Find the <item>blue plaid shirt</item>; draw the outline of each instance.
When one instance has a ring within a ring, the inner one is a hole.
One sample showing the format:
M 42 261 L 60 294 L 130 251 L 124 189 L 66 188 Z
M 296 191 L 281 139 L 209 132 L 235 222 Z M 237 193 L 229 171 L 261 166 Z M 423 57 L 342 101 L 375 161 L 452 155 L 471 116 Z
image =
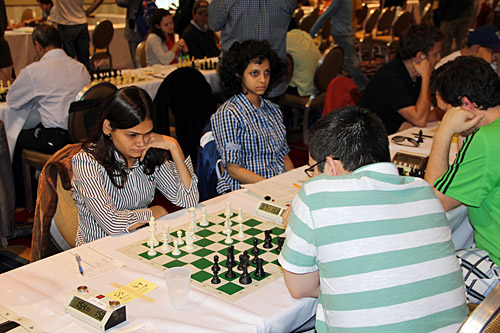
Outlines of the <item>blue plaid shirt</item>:
M 286 38 L 287 30 L 295 8 L 296 0 L 212 0 L 208 8 L 208 18 L 210 28 L 214 31 L 222 30 L 221 37 L 222 48 L 223 52 L 228 50 L 235 41 L 242 41 L 250 39 L 263 40 L 267 40 L 281 59 L 285 60 L 286 56 Z M 275 97 L 284 93 L 288 84 L 283 82 L 267 92 L 268 96 Z
M 217 147 L 225 169 L 228 163 L 237 164 L 265 178 L 269 178 L 285 172 L 284 163 L 284 157 L 290 152 L 285 138 L 286 132 L 281 112 L 277 105 L 261 98 L 261 107 L 257 108 L 242 94 L 238 94 L 226 101 L 211 118 L 211 124 Z M 217 185 L 217 193 L 223 193 L 240 188 L 240 182 L 230 177 L 226 169 Z

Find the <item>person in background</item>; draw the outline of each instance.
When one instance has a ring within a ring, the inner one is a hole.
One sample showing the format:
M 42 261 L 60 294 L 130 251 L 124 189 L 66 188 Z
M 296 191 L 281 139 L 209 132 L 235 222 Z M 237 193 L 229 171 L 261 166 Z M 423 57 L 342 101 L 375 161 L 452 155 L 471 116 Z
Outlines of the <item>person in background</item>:
M 147 65 L 150 66 L 157 64 L 168 65 L 172 63 L 177 63 L 176 55 L 179 51 L 188 52 L 188 47 L 183 39 L 178 39 L 178 35 L 174 33 L 174 27 L 173 18 L 170 12 L 167 10 L 159 8 L 152 14 L 150 32 L 146 40 L 146 57 Z
M 442 34 L 433 25 L 427 24 L 412 25 L 401 37 L 397 46 L 396 58 L 379 69 L 371 79 L 357 104 L 374 112 L 382 119 L 389 135 L 408 127 L 415 126 L 425 127 L 427 122 L 439 119 L 441 115 L 436 108 L 431 110 L 431 99 L 429 87 L 430 77 L 435 65 L 440 59 Z
M 136 25 L 136 19 L 138 10 L 142 0 L 116 0 L 116 4 L 120 7 L 127 8 L 126 15 L 126 24 L 124 32 L 124 38 L 128 41 L 130 54 L 131 54 L 132 62 L 136 68 L 139 64 L 135 64 L 135 56 L 137 47 L 139 43 L 143 41 L 144 38 L 142 36 L 138 31 Z
M 328 8 L 323 12 L 309 31 L 310 34 L 313 39 L 329 18 L 331 21 L 331 34 L 335 43 L 342 47 L 344 54 L 344 63 L 360 91 L 364 90 L 368 84 L 368 80 L 359 68 L 358 58 L 353 44 L 352 33 L 352 0 L 333 0 Z
M 51 11 L 54 5 L 52 1 L 53 0 L 37 0 L 39 6 L 42 11 L 42 16 L 27 20 L 21 22 L 22 25 L 27 26 L 34 26 L 43 22 L 47 22 L 51 13 Z
M 282 60 L 286 61 L 286 35 L 290 21 L 295 10 L 296 0 L 211 0 L 208 10 L 209 27 L 214 31 L 221 31 L 221 41 L 222 53 L 226 52 L 236 41 L 241 42 L 247 40 L 266 40 Z M 278 103 L 288 87 L 284 81 L 268 91 L 267 97 Z
M 9 46 L 8 42 L 4 39 L 4 33 L 8 26 L 8 22 L 4 0 L 0 0 L 0 80 L 5 87 L 8 81 L 12 82 L 13 80 L 12 76 L 13 72 L 13 64 Z
M 84 0 L 57 0 L 55 5 L 51 12 L 52 17 L 54 22 L 57 23 L 57 27 L 63 39 L 63 47 L 68 56 L 75 58 L 79 61 L 84 64 L 88 71 L 90 68 L 89 57 L 90 55 L 89 49 L 90 41 L 90 36 L 88 30 L 87 17 L 97 9 L 101 5 L 104 0 L 93 0 L 92 4 L 87 9 L 83 10 Z
M 467 206 L 469 219 L 474 229 L 474 237 L 477 249 L 465 249 L 461 253 L 463 273 L 466 280 L 468 297 L 471 302 L 478 303 L 499 283 L 500 248 L 500 156 L 497 143 L 500 142 L 500 78 L 486 61 L 480 58 L 471 56 L 461 56 L 441 66 L 433 74 L 431 80 L 431 89 L 436 95 L 438 106 L 446 112 L 438 129 L 435 134 L 429 159 L 426 169 L 425 180 L 432 185 L 445 210 L 450 210 L 462 204 Z M 453 138 L 458 134 L 466 137 L 452 165 L 449 164 L 449 153 Z
M 151 217 L 158 218 L 166 214 L 166 210 L 160 206 L 147 207 L 153 201 L 156 188 L 175 205 L 186 207 L 195 206 L 198 202 L 197 180 L 189 157 L 185 159 L 184 155 L 177 141 L 171 137 L 153 133 L 153 123 L 154 105 L 147 92 L 140 88 L 133 86 L 119 89 L 107 99 L 99 116 L 95 133 L 92 138 L 82 143 L 82 150 L 72 158 L 73 177 L 72 181 L 73 195 L 78 211 L 78 226 L 76 238 L 76 246 L 110 235 L 117 235 L 127 233 L 147 224 Z
M 498 61 L 500 57 L 499 50 L 500 52 L 500 33 L 498 29 L 491 25 L 484 25 L 477 28 L 467 36 L 467 45 L 466 47 L 456 51 L 443 58 L 436 64 L 435 69 L 439 68 L 444 64 L 455 59 L 460 56 L 467 56 L 469 55 L 479 57 L 490 63 L 496 72 L 500 75 L 500 66 L 498 66 Z
M 234 42 L 230 49 L 222 56 L 220 68 L 220 76 L 224 92 L 230 98 L 223 104 L 211 118 L 211 125 L 217 148 L 224 167 L 224 171 L 217 185 L 217 192 L 220 194 L 240 188 L 241 184 L 254 183 L 280 174 L 293 168 L 293 164 L 288 155 L 289 149 L 286 140 L 282 113 L 278 106 L 263 98 L 266 91 L 281 80 L 285 73 L 284 64 L 266 41 L 249 40 L 242 42 Z
M 455 39 L 456 51 L 463 48 L 465 44 L 465 39 L 475 17 L 476 12 L 474 10 L 474 0 L 439 0 L 438 8 L 436 13 L 438 22 L 440 22 L 440 29 L 444 36 L 442 43 L 442 47 L 441 56 L 443 57 L 449 54 L 452 50 L 452 44 Z
M 208 28 L 208 14 L 207 12 L 209 3 L 204 0 L 197 0 L 193 7 L 193 18 L 182 34 L 182 37 L 185 41 L 189 50 L 190 55 L 198 59 L 202 59 L 205 57 L 216 57 L 220 55 L 220 50 L 217 45 L 220 40 L 214 32 Z
M 293 298 L 317 297 L 316 332 L 352 331 L 391 332 L 456 332 L 469 313 L 465 300 L 464 283 L 451 238 L 451 233 L 445 213 L 433 190 L 422 178 L 399 176 L 396 166 L 390 160 L 388 137 L 380 118 L 366 109 L 355 106 L 347 106 L 330 113 L 314 124 L 308 132 L 309 158 L 309 172 L 314 177 L 304 183 L 292 204 L 291 213 L 285 233 L 286 239 L 278 260 L 284 271 L 285 284 Z
M 48 154 L 53 154 L 70 142 L 68 131 L 68 112 L 70 105 L 75 99 L 77 95 L 84 87 L 90 83 L 90 76 L 85 66 L 67 55 L 62 48 L 63 41 L 59 32 L 56 28 L 48 24 L 40 24 L 34 29 L 32 36 L 34 47 L 40 57 L 39 61 L 32 63 L 21 70 L 7 94 L 7 104 L 10 112 L 17 112 L 23 110 L 31 110 L 30 118 L 39 115 L 40 123 L 34 128 L 22 130 L 17 138 L 13 160 L 13 171 L 16 190 L 17 207 L 21 207 L 24 200 L 24 192 L 21 157 L 22 150 L 26 148 Z

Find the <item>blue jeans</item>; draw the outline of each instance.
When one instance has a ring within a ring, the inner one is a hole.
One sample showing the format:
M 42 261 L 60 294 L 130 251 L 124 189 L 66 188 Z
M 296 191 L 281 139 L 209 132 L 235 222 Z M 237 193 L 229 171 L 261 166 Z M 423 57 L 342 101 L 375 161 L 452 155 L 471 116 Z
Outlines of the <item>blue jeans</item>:
M 351 36 L 340 36 L 331 34 L 335 43 L 342 47 L 344 54 L 344 64 L 347 68 L 359 90 L 363 91 L 368 83 L 368 79 L 367 79 L 359 68 L 358 58 L 357 58 L 353 43 Z
M 67 55 L 71 57 L 75 58 L 86 66 L 87 70 L 90 70 L 89 63 L 89 48 L 90 38 L 88 30 L 88 26 L 85 22 L 85 24 L 73 25 L 66 25 L 58 24 L 57 26 L 63 40 L 63 48 Z

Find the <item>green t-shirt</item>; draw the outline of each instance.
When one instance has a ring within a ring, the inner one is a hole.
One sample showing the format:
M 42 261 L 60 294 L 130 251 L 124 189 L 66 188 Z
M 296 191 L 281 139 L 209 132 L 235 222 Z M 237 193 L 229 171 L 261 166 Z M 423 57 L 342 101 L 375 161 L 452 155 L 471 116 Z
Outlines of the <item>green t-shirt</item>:
M 449 168 L 434 184 L 437 190 L 448 196 L 457 200 L 468 206 L 469 219 L 475 230 L 475 240 L 478 247 L 488 252 L 493 261 L 500 266 L 500 150 L 499 146 L 500 140 L 500 117 L 490 124 L 479 128 L 465 139 L 463 146 L 457 155 L 455 162 Z

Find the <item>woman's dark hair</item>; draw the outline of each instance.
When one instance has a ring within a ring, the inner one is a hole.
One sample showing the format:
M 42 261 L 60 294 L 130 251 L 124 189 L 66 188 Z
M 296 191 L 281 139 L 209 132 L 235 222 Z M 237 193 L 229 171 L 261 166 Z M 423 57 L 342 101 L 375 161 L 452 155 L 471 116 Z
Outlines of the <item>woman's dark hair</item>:
M 149 33 L 153 33 L 160 37 L 163 42 L 166 42 L 166 37 L 164 33 L 158 26 L 160 26 L 162 19 L 167 16 L 172 16 L 172 15 L 168 10 L 161 8 L 159 8 L 153 12 L 153 14 L 151 18 L 151 24 Z M 174 34 L 170 34 L 168 38 L 174 38 Z
M 153 101 L 146 91 L 136 86 L 130 86 L 118 90 L 107 98 L 100 112 L 93 135 L 91 138 L 83 142 L 82 149 L 93 156 L 105 169 L 114 186 L 119 188 L 123 188 L 127 180 L 128 171 L 123 162 L 126 160 L 125 156 L 116 149 L 110 136 L 103 134 L 103 126 L 104 120 L 108 120 L 112 129 L 128 129 L 138 125 L 147 119 L 153 120 L 155 111 Z M 162 164 L 169 155 L 167 151 L 159 149 L 149 149 L 144 159 L 141 163 L 144 167 L 145 174 L 150 175 L 154 173 L 156 167 Z M 123 161 L 118 160 L 115 156 L 115 152 L 121 155 Z
M 268 90 L 284 79 L 285 73 L 285 67 L 284 63 L 272 49 L 270 45 L 267 41 L 248 40 L 241 42 L 234 42 L 231 46 L 229 50 L 225 52 L 221 60 L 221 64 L 219 73 L 221 80 L 224 93 L 227 99 L 242 92 L 242 78 L 245 70 L 251 62 L 260 64 L 266 59 L 270 62 L 271 74 Z

